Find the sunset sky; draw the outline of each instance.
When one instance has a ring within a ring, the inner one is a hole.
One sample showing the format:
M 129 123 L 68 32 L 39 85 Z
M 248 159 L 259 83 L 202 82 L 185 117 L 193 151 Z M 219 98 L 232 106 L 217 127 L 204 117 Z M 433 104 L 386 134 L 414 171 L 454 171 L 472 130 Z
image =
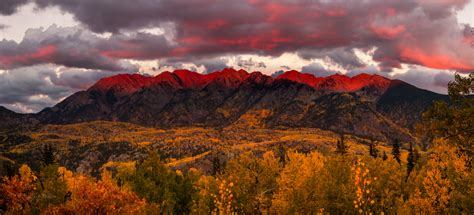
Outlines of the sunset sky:
M 204 73 L 219 70 L 225 67 L 243 68 L 249 71 L 260 71 L 269 75 L 279 71 L 296 70 L 321 76 L 339 73 L 350 75 L 361 73 L 376 73 L 389 77 L 403 80 L 422 88 L 446 94 L 446 85 L 451 79 L 454 72 L 468 74 L 474 71 L 474 32 L 474 2 L 467 0 L 286 0 L 279 1 L 259 0 L 141 0 L 128 1 L 106 0 L 0 0 L 0 105 L 19 112 L 35 112 L 54 104 L 77 91 L 86 89 L 102 77 L 120 73 L 138 73 L 154 75 L 166 70 L 184 68 Z

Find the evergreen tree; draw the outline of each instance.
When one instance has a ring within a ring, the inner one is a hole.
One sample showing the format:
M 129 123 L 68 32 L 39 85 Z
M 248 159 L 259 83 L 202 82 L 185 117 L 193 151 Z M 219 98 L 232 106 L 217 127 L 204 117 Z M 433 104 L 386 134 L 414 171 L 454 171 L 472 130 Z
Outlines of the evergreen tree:
M 281 165 L 285 166 L 287 158 L 287 148 L 285 144 L 281 142 L 280 142 L 276 150 L 277 151 L 276 154 L 279 160 L 280 164 L 283 164 Z
M 169 214 L 189 214 L 192 202 L 192 195 L 194 195 L 193 181 L 188 178 L 188 175 L 181 172 L 177 173 L 169 168 L 161 161 L 160 156 L 155 153 L 151 153 L 147 159 L 136 164 L 135 171 L 132 175 L 122 177 L 127 181 L 126 182 L 140 198 L 145 198 L 149 203 L 155 207 L 156 213 Z
M 383 151 L 382 160 L 384 161 L 388 159 L 388 157 L 385 151 Z
M 369 152 L 370 156 L 375 157 L 373 158 L 377 158 L 378 156 L 378 149 L 376 147 L 376 142 L 374 140 L 370 140 L 369 147 Z
M 412 143 L 410 143 L 409 151 L 407 159 L 407 175 L 405 180 L 408 180 L 408 178 L 410 174 L 413 170 L 418 159 L 418 157 L 416 149 L 414 149 Z
M 47 166 L 56 163 L 56 156 L 55 158 L 56 151 L 54 147 L 50 144 L 44 144 L 40 151 L 41 154 L 40 161 L 43 166 Z
M 18 171 L 18 167 L 15 166 L 15 163 L 7 160 L 1 161 L 2 164 L 2 168 L 0 170 L 2 170 L 0 174 L 0 177 L 6 176 L 10 178 L 16 175 Z
M 465 77 L 455 74 L 455 81 L 448 83 L 448 91 L 450 99 L 450 103 L 448 105 L 445 101 L 436 102 L 428 111 L 423 114 L 423 123 L 417 127 L 421 130 L 421 132 L 427 133 L 436 138 L 443 138 L 449 140 L 449 142 L 457 147 L 463 153 L 469 156 L 471 158 L 467 165 L 470 165 L 474 156 L 474 152 L 473 148 L 474 144 L 474 97 L 472 96 L 474 93 L 474 73 L 471 73 L 469 76 Z
M 348 153 L 348 148 L 349 148 L 346 143 L 345 140 L 344 134 L 340 134 L 340 138 L 337 142 L 336 149 L 336 153 L 343 155 L 344 155 Z
M 218 152 L 214 153 L 214 154 L 212 158 L 212 175 L 216 175 L 222 172 L 222 168 L 223 169 L 221 164 L 221 160 L 220 160 Z
M 400 154 L 401 156 L 400 149 L 400 143 L 399 139 L 394 139 L 392 145 L 392 154 L 395 160 L 400 164 L 401 164 L 401 163 Z
M 69 192 L 68 191 L 66 183 L 62 175 L 58 172 L 59 164 L 47 164 L 49 165 L 43 166 L 38 176 L 37 185 L 37 194 L 34 199 L 35 204 L 37 210 L 53 205 L 59 205 L 65 203 L 68 199 L 67 197 Z

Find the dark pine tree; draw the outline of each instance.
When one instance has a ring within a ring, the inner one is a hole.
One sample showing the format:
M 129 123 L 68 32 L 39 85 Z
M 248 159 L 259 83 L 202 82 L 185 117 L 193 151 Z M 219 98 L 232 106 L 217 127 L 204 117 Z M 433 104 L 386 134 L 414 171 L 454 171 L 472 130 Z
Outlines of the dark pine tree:
M 285 166 L 287 158 L 287 148 L 285 144 L 280 142 L 278 146 L 277 147 L 276 152 L 279 159 L 280 165 L 281 163 L 284 167 Z
M 394 139 L 392 145 L 392 154 L 395 160 L 400 164 L 401 164 L 400 153 L 401 153 L 400 150 L 400 140 L 398 139 Z
M 345 140 L 344 134 L 340 134 L 340 138 L 337 142 L 336 149 L 336 153 L 343 155 L 344 155 L 348 153 L 348 148 L 349 148 L 346 143 Z
M 410 144 L 409 151 L 407 159 L 407 175 L 405 181 L 407 181 L 410 174 L 413 170 L 417 161 L 417 153 L 413 148 L 413 146 L 411 142 Z
M 369 147 L 369 152 L 370 156 L 375 157 L 373 158 L 377 158 L 378 156 L 378 149 L 376 147 L 376 141 L 372 140 L 370 140 Z
M 221 160 L 220 160 L 218 152 L 214 153 L 214 154 L 212 158 L 212 175 L 216 175 L 222 172 L 222 169 Z
M 47 166 L 56 163 L 56 156 L 55 158 L 56 151 L 54 147 L 50 144 L 44 144 L 40 151 L 41 154 L 40 161 L 42 165 Z
M 388 157 L 385 151 L 383 151 L 382 160 L 384 161 L 388 159 Z

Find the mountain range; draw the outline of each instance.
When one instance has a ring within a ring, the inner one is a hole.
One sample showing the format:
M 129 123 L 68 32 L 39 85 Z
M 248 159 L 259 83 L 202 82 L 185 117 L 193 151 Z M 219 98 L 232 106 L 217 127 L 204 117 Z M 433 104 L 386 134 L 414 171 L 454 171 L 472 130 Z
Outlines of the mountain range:
M 245 71 L 227 68 L 221 71 L 207 74 L 202 74 L 185 70 L 177 70 L 173 72 L 164 72 L 154 77 L 137 74 L 121 74 L 101 79 L 88 89 L 74 94 L 52 107 L 35 114 L 19 114 L 0 107 L 0 117 L 3 127 L 10 127 L 16 124 L 26 123 L 51 124 L 66 124 L 99 120 L 128 122 L 153 127 L 203 126 L 221 129 L 278 128 L 293 127 L 317 128 L 379 139 L 391 136 L 406 140 L 414 139 L 413 130 L 415 123 L 419 121 L 422 113 L 436 100 L 448 100 L 447 96 L 421 89 L 399 80 L 391 80 L 379 75 L 360 74 L 353 77 L 337 74 L 326 77 L 320 77 L 295 71 L 288 71 L 275 78 L 256 72 L 249 73 Z

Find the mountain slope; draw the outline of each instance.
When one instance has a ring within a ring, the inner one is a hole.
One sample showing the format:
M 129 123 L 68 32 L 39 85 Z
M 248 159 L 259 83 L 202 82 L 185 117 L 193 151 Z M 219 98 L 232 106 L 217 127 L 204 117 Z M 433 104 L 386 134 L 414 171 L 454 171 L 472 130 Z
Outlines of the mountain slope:
M 28 114 L 22 114 L 16 113 L 2 106 L 0 106 L 0 131 L 17 131 L 31 128 L 35 126 L 39 123 L 32 115 Z
M 102 79 L 86 91 L 77 92 L 52 108 L 48 108 L 34 116 L 42 122 L 50 124 L 64 124 L 99 120 L 120 121 L 158 127 L 196 126 L 227 127 L 311 127 L 383 139 L 386 135 L 397 136 L 404 139 L 411 139 L 410 129 L 420 118 L 422 112 L 436 100 L 444 100 L 448 97 L 417 88 L 402 81 L 392 80 L 376 75 L 361 74 L 351 78 L 343 75 L 335 75 L 324 78 L 292 71 L 287 72 L 274 79 L 258 72 L 248 73 L 243 70 L 224 69 L 223 71 L 203 75 L 185 70 L 179 70 L 172 72 L 165 72 L 153 77 L 134 74 L 122 74 Z
M 435 101 L 442 101 L 449 102 L 448 96 L 439 94 L 426 90 L 420 89 L 399 80 L 394 80 L 383 95 L 379 99 L 377 103 L 377 110 L 396 122 L 400 125 L 407 128 L 412 129 L 416 122 L 420 121 L 422 112 L 426 111 L 427 107 L 432 106 Z

